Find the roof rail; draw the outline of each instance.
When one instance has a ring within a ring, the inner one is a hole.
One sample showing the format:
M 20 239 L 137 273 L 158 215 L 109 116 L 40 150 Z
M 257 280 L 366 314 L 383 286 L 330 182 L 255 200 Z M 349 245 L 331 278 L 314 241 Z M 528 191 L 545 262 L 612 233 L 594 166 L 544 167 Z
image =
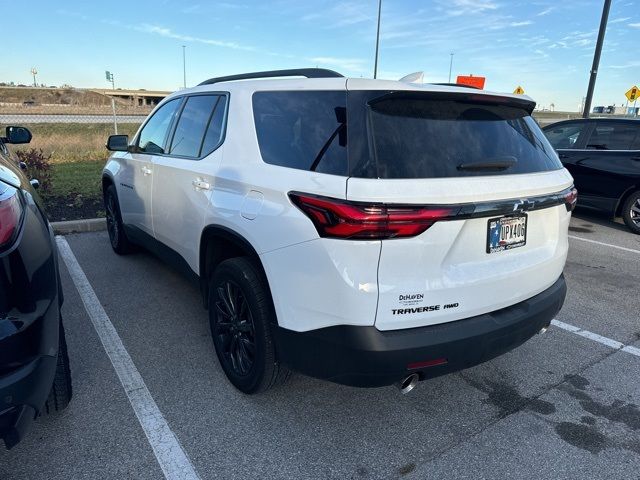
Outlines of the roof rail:
M 431 83 L 431 85 L 446 86 L 450 86 L 475 89 L 479 89 L 481 88 L 472 85 L 457 83 L 448 83 L 444 82 L 446 83 Z
M 344 76 L 332 70 L 319 68 L 303 68 L 299 69 L 292 69 L 255 72 L 218 77 L 209 79 L 199 84 L 200 85 L 208 85 L 223 82 L 237 80 L 253 79 L 277 77 L 283 77 L 302 76 L 308 78 L 336 78 Z

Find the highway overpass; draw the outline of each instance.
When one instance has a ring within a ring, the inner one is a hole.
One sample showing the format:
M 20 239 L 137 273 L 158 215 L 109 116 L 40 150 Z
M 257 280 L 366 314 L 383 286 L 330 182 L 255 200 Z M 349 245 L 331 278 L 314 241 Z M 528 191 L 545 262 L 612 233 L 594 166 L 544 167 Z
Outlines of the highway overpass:
M 132 106 L 153 106 L 159 103 L 161 100 L 172 92 L 166 91 L 139 90 L 121 89 L 91 89 L 91 91 L 104 95 L 118 99 L 121 103 L 126 102 Z

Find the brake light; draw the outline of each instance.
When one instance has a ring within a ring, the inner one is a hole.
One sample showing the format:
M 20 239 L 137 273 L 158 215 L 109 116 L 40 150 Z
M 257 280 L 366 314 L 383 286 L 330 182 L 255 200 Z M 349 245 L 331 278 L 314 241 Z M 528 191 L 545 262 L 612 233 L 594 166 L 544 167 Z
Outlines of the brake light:
M 311 219 L 321 237 L 349 239 L 378 239 L 401 238 L 417 236 L 425 231 L 437 221 L 447 219 L 453 215 L 455 209 L 448 207 L 442 207 L 399 205 L 395 205 L 355 202 L 291 192 L 289 196 L 293 203 Z
M 14 237 L 18 229 L 22 211 L 22 205 L 16 189 L 12 187 L 7 187 L 2 191 L 0 186 L 0 248 L 5 247 Z
M 564 196 L 565 204 L 567 211 L 571 212 L 575 209 L 577 202 L 578 192 L 576 188 L 571 188 Z

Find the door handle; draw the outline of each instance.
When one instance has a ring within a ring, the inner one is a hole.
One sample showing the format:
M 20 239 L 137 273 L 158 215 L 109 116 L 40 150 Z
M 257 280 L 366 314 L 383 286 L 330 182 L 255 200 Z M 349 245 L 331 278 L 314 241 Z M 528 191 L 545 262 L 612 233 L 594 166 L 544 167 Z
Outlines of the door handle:
M 211 187 L 210 183 L 200 178 L 196 178 L 192 183 L 196 191 L 205 190 L 209 190 L 212 188 Z
M 149 167 L 145 166 L 142 166 L 141 168 L 142 174 L 146 176 L 150 175 L 152 172 L 152 171 Z
M 560 159 L 566 159 L 570 157 L 568 155 L 563 153 L 559 153 L 558 155 Z
M 630 160 L 636 161 L 640 161 L 640 156 L 635 156 L 630 158 L 632 159 Z

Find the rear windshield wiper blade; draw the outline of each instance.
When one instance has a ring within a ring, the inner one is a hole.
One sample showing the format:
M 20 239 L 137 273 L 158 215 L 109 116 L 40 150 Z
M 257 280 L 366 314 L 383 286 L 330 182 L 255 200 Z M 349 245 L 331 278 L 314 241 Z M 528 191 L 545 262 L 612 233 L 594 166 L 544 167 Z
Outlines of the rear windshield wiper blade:
M 457 170 L 479 171 L 482 170 L 505 170 L 511 167 L 517 163 L 517 159 L 514 157 L 507 156 L 505 157 L 500 157 L 488 159 L 476 162 L 463 163 L 457 166 Z

